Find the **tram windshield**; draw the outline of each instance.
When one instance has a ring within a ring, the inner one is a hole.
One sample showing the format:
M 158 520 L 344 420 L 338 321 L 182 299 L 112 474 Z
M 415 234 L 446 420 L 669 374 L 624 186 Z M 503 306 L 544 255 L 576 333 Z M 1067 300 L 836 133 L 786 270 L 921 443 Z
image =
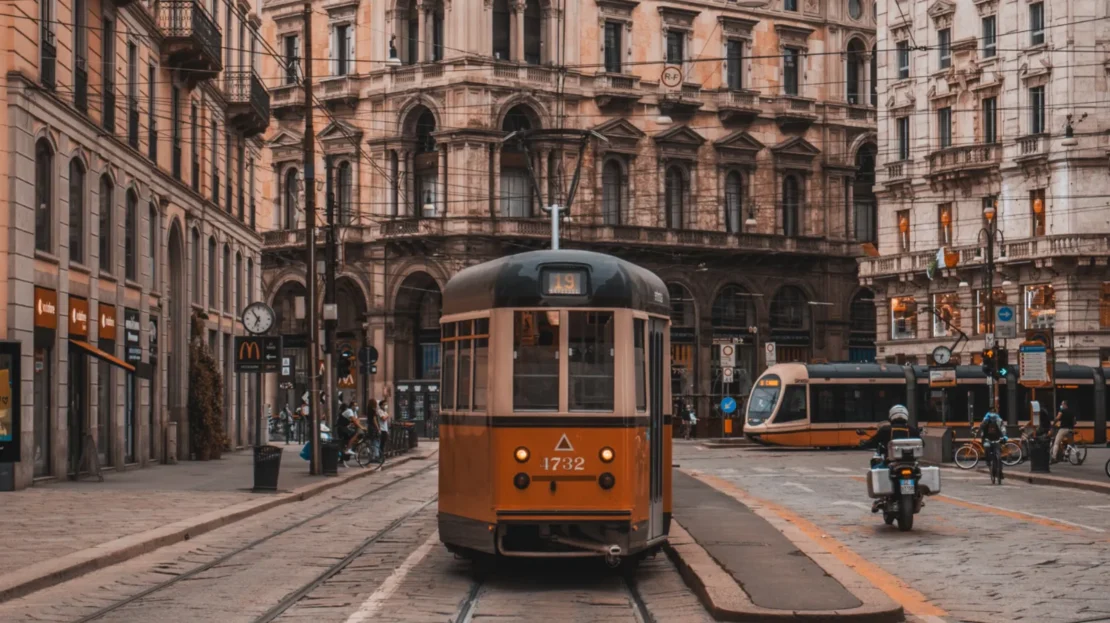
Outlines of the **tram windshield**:
M 513 409 L 520 411 L 557 411 L 559 407 L 559 375 L 560 319 L 558 311 L 516 311 L 514 317 Z
M 747 420 L 749 424 L 754 425 L 761 424 L 771 417 L 779 397 L 781 386 L 781 381 L 777 375 L 768 375 L 758 381 L 748 400 Z

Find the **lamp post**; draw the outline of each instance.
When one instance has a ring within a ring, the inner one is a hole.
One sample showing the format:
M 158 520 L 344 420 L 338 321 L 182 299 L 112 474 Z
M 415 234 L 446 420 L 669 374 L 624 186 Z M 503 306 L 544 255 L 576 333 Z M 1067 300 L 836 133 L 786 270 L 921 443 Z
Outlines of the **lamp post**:
M 984 348 L 989 349 L 996 345 L 987 342 L 995 341 L 995 303 L 993 293 L 995 266 L 995 257 L 994 248 L 997 240 L 1000 236 L 1004 245 L 1005 240 L 997 225 L 997 199 L 983 207 L 983 214 L 987 222 L 986 226 L 980 229 L 977 235 L 977 243 L 985 236 L 986 242 L 985 282 L 987 293 L 987 299 L 986 310 L 990 331 L 984 339 Z M 997 411 L 996 371 L 992 365 L 989 369 L 988 395 L 992 411 Z M 1005 258 L 1005 247 L 1001 252 L 1001 257 Z

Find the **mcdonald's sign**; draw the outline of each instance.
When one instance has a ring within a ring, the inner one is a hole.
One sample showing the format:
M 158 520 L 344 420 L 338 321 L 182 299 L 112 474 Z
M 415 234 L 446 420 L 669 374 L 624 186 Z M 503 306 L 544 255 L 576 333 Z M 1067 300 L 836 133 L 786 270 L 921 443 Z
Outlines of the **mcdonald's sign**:
M 235 336 L 235 369 L 236 373 L 255 372 L 259 373 L 272 372 L 280 372 L 281 368 L 282 346 L 281 336 Z

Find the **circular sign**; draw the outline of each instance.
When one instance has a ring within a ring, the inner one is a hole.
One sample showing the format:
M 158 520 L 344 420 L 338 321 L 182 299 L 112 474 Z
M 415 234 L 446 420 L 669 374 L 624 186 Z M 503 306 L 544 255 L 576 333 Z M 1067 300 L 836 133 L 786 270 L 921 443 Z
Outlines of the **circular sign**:
M 358 353 L 359 362 L 365 365 L 372 365 L 378 361 L 378 352 L 376 348 L 372 346 L 365 346 L 360 349 Z
M 726 397 L 722 399 L 720 405 L 721 411 L 726 414 L 730 414 L 736 411 L 737 404 L 734 398 L 730 397 Z
M 997 312 L 998 319 L 1004 322 L 1010 322 L 1013 318 L 1013 309 L 1009 307 L 1000 307 Z
M 680 67 L 672 65 L 664 66 L 660 79 L 663 85 L 669 88 L 679 87 L 683 80 L 683 74 Z
M 776 349 L 776 344 L 772 342 L 770 342 L 765 345 L 765 351 L 768 353 L 774 353 Z
M 731 357 L 735 351 L 735 347 L 731 345 L 723 345 L 721 348 L 721 352 L 722 356 L 727 357 Z

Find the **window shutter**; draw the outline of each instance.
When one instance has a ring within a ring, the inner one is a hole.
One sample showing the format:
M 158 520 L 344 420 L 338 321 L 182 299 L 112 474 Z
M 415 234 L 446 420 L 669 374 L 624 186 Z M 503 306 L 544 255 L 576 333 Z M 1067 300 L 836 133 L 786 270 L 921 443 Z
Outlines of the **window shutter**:
M 355 62 L 355 43 L 354 24 L 349 24 L 346 30 L 347 60 L 348 66 L 347 70 L 348 74 L 357 74 Z
M 338 75 L 338 49 L 336 40 L 337 38 L 337 29 L 333 26 L 330 30 L 329 39 L 329 50 L 328 54 L 329 62 L 329 75 L 334 76 Z
M 302 79 L 303 75 L 301 56 L 301 45 L 300 38 L 294 35 L 293 40 L 295 67 L 295 71 L 298 80 Z

